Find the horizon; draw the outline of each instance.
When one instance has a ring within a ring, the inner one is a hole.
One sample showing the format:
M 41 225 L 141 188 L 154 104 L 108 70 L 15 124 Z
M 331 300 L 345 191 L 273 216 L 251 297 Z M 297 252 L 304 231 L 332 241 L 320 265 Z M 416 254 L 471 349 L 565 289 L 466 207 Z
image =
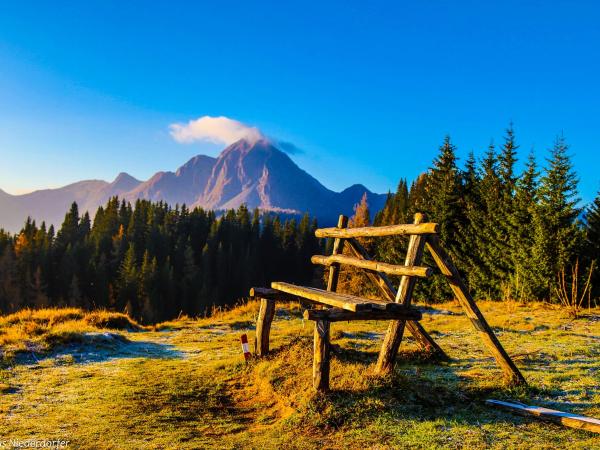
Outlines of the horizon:
M 0 127 L 0 189 L 14 195 L 62 186 L 86 179 L 112 180 L 121 171 L 145 181 L 158 171 L 172 171 L 196 154 L 216 155 L 235 134 L 249 128 L 285 144 L 292 160 L 328 188 L 338 192 L 357 182 L 378 193 L 394 192 L 401 177 L 410 181 L 429 168 L 446 134 L 452 136 L 461 168 L 470 150 L 480 159 L 492 139 L 498 146 L 509 123 L 513 121 L 519 150 L 519 169 L 532 148 L 541 167 L 556 135 L 565 134 L 579 179 L 581 203 L 590 203 L 600 188 L 598 143 L 600 139 L 600 90 L 594 78 L 600 66 L 598 51 L 600 9 L 595 3 L 527 5 L 440 4 L 396 5 L 351 3 L 320 5 L 217 5 L 155 4 L 141 11 L 138 4 L 97 3 L 81 5 L 38 5 L 34 12 L 21 5 L 4 5 L 0 17 Z M 189 125 L 207 118 L 224 118 L 240 126 L 205 130 L 196 137 L 176 139 L 173 127 Z M 329 167 L 340 168 L 333 176 Z

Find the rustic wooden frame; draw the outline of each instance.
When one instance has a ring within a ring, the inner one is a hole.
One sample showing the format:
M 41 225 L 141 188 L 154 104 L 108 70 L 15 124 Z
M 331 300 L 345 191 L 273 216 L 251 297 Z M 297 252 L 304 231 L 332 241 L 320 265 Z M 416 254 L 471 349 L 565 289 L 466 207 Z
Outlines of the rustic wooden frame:
M 379 227 L 347 228 L 348 218 L 340 214 L 337 227 L 316 230 L 316 237 L 331 237 L 335 239 L 331 256 L 314 255 L 311 262 L 329 267 L 327 291 L 336 293 L 339 276 L 340 264 L 346 264 L 363 269 L 385 299 L 381 309 L 360 309 L 357 304 L 352 308 L 351 296 L 319 294 L 319 290 L 281 283 L 272 283 L 275 289 L 255 288 L 251 290 L 251 297 L 261 298 L 256 335 L 256 354 L 264 357 L 269 351 L 269 339 L 276 301 L 302 300 L 306 299 L 322 305 L 341 305 L 342 309 L 338 308 L 310 310 L 306 311 L 304 317 L 315 322 L 314 335 L 313 386 L 318 391 L 324 392 L 329 390 L 330 350 L 330 323 L 334 321 L 351 320 L 391 320 L 381 348 L 376 367 L 378 374 L 392 371 L 403 336 L 404 328 L 408 329 L 421 347 L 436 354 L 442 359 L 449 358 L 418 321 L 421 315 L 410 309 L 412 294 L 417 278 L 430 276 L 433 269 L 420 266 L 425 249 L 429 251 L 439 269 L 448 281 L 453 292 L 486 346 L 504 373 L 506 380 L 513 384 L 526 384 L 525 379 L 500 343 L 470 294 L 449 256 L 441 246 L 438 234 L 439 226 L 434 223 L 427 223 L 425 214 L 416 213 L 414 223 Z M 394 265 L 373 261 L 367 252 L 355 238 L 385 236 L 409 234 L 410 238 L 404 266 Z M 401 275 L 400 286 L 395 289 L 387 274 Z M 352 256 L 342 255 L 345 244 Z M 391 302 L 398 304 L 398 308 L 391 308 Z M 377 306 L 378 301 L 373 301 L 373 307 Z M 343 304 L 344 297 L 350 303 Z

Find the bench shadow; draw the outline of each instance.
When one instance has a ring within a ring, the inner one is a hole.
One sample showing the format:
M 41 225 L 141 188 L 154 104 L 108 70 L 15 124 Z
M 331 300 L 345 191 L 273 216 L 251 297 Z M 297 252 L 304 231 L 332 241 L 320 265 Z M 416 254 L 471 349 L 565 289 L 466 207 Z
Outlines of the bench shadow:
M 533 420 L 486 406 L 484 401 L 489 398 L 506 399 L 514 398 L 515 393 L 513 389 L 501 386 L 492 386 L 484 387 L 475 385 L 472 380 L 458 375 L 455 368 L 426 355 L 418 355 L 419 352 L 400 354 L 393 373 L 387 376 L 367 375 L 366 366 L 372 366 L 377 360 L 377 352 L 366 352 L 344 349 L 333 357 L 345 361 L 357 362 L 365 364 L 365 376 L 370 378 L 364 389 L 342 389 L 336 388 L 335 376 L 330 379 L 332 390 L 323 396 L 316 394 L 314 400 L 318 410 L 322 404 L 322 413 L 327 416 L 329 411 L 340 411 L 324 419 L 328 426 L 343 427 L 353 411 L 360 410 L 363 417 L 375 416 L 385 409 L 392 419 L 421 421 L 426 420 L 449 419 L 457 425 L 480 426 L 486 422 L 505 423 L 512 426 L 528 422 Z M 533 392 L 537 389 L 524 387 L 519 389 Z
M 488 422 L 505 423 L 509 426 L 527 423 L 533 419 L 514 415 L 508 412 L 491 408 L 484 403 L 486 399 L 493 398 L 505 400 L 524 399 L 536 396 L 540 391 L 534 387 L 511 388 L 500 384 L 481 386 L 468 377 L 459 375 L 458 360 L 453 359 L 451 363 L 441 360 L 435 355 L 418 349 L 400 351 L 393 374 L 382 376 L 375 375 L 372 371 L 378 357 L 378 350 L 370 350 L 332 343 L 331 358 L 365 367 L 359 370 L 360 376 L 366 378 L 364 386 L 347 389 L 336 387 L 336 374 L 331 374 L 330 382 L 331 390 L 325 394 L 315 394 L 308 408 L 320 415 L 320 425 L 327 427 L 342 427 L 355 420 L 368 420 L 381 414 L 382 409 L 393 419 L 418 421 L 444 419 L 460 425 L 479 426 Z M 299 345 L 308 346 L 313 342 L 310 338 L 302 337 L 270 352 L 270 357 L 276 357 Z M 358 419 L 355 411 L 360 411 Z

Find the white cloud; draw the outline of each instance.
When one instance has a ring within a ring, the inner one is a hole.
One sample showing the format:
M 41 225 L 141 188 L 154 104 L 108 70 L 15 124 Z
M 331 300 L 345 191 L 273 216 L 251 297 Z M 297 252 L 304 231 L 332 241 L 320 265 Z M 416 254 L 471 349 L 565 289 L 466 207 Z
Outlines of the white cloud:
M 223 116 L 217 117 L 203 116 L 197 119 L 184 123 L 176 123 L 170 125 L 170 134 L 178 143 L 190 143 L 198 141 L 202 141 L 228 145 L 241 139 L 245 139 L 254 142 L 264 137 L 258 128 L 248 126 L 238 121 Z

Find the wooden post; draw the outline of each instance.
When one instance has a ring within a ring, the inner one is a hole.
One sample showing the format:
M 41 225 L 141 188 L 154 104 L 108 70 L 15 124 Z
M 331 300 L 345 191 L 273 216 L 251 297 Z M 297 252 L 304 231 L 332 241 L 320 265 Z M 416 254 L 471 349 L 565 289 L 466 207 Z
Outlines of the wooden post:
M 330 336 L 330 322 L 326 320 L 315 320 L 314 341 L 313 379 L 313 388 L 319 392 L 327 392 L 329 388 L 330 356 L 330 344 L 329 340 Z
M 417 321 L 409 321 L 406 322 L 406 326 L 421 347 L 428 351 L 436 352 L 441 359 L 448 360 L 450 359 L 442 349 L 427 332 L 421 324 Z M 375 273 L 369 271 L 365 273 L 380 291 L 384 298 L 391 302 L 395 300 L 394 288 L 393 284 L 387 275 L 381 272 Z M 358 258 L 367 259 L 371 259 L 366 251 L 358 242 L 353 239 L 349 239 L 346 243 L 352 254 Z
M 275 311 L 275 299 L 269 299 L 261 298 L 261 301 L 256 328 L 256 340 L 255 351 L 258 356 L 264 356 L 268 354 L 269 350 L 270 331 Z
M 514 384 L 525 384 L 526 382 L 523 376 L 502 346 L 476 304 L 462 280 L 458 271 L 451 260 L 449 256 L 441 246 L 438 236 L 429 236 L 427 239 L 427 247 L 444 276 L 448 279 L 450 285 L 456 297 L 466 313 L 473 325 L 480 334 L 483 341 L 504 372 L 508 382 Z
M 402 320 L 396 320 L 390 322 L 378 359 L 376 369 L 376 373 L 383 373 L 390 372 L 393 368 L 397 353 L 402 340 L 404 330 L 406 321 Z M 411 235 L 405 260 L 405 266 L 415 266 L 421 263 L 425 241 L 424 237 L 420 235 Z M 410 304 L 416 279 L 414 277 L 404 275 L 401 279 L 399 288 L 395 298 L 395 303 L 401 303 L 408 307 Z M 426 215 L 417 212 L 414 217 L 414 224 L 417 225 L 426 221 Z
M 329 390 L 330 354 L 330 322 L 326 320 L 315 320 L 314 339 L 313 378 L 313 388 L 320 392 L 325 392 Z M 327 290 L 335 292 L 337 288 L 340 267 L 339 263 L 330 265 Z M 335 238 L 332 254 L 341 254 L 343 251 L 344 239 L 339 238 Z M 337 228 L 347 228 L 348 219 L 345 215 L 340 215 L 338 221 Z

